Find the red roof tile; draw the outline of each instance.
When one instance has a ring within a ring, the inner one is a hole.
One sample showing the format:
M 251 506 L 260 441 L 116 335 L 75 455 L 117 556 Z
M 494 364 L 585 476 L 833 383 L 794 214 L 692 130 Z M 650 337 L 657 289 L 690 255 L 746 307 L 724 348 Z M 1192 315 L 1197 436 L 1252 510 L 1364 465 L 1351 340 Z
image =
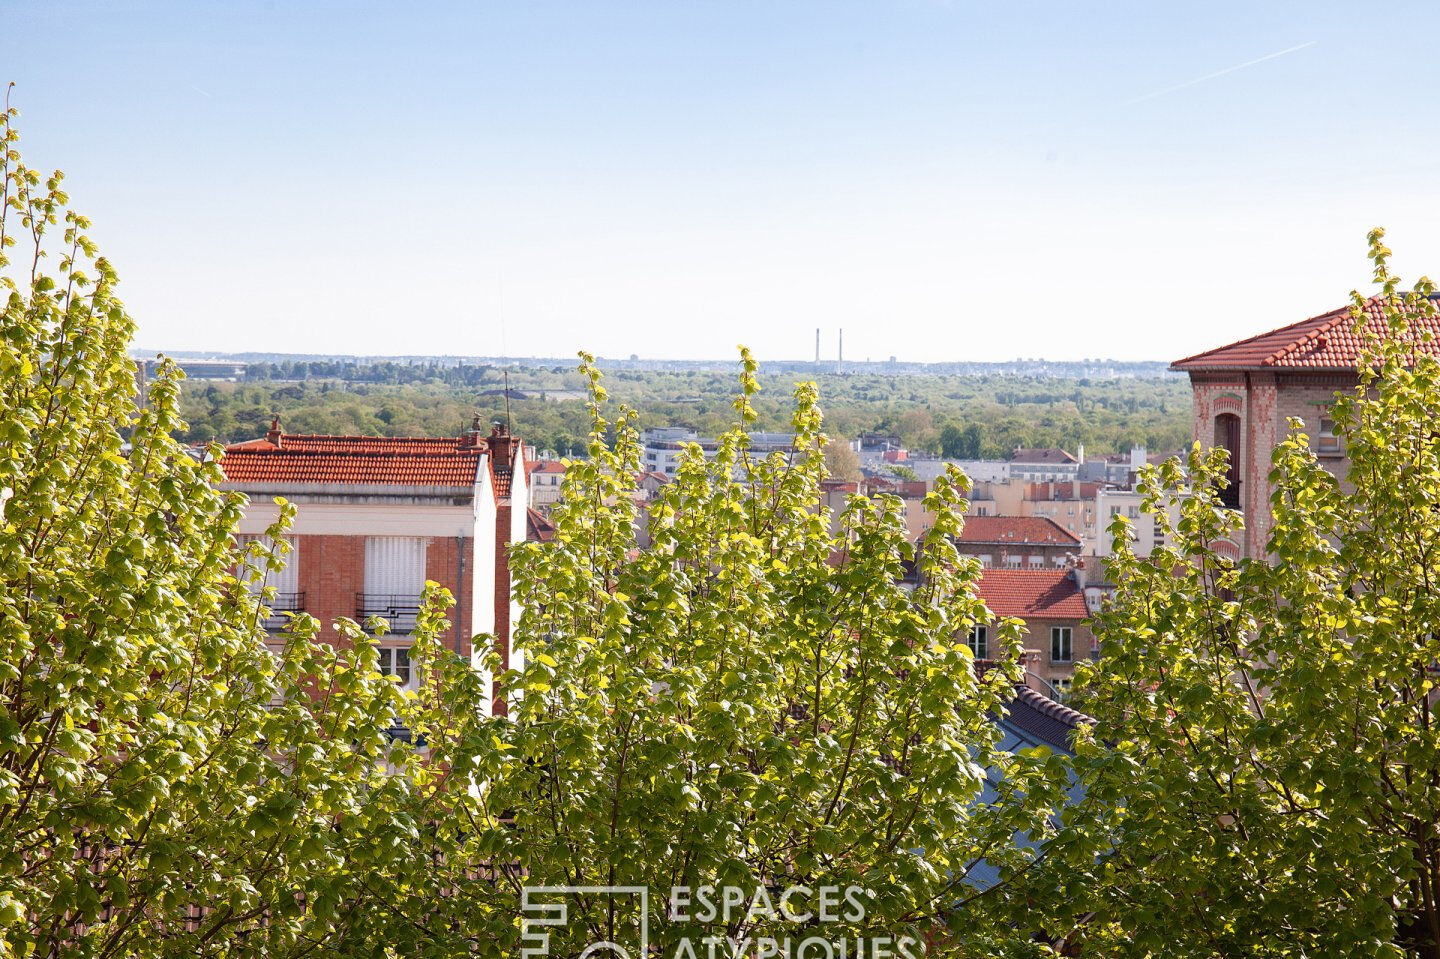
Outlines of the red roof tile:
M 527 539 L 534 541 L 550 541 L 555 538 L 556 527 L 549 519 L 534 509 L 527 509 Z
M 471 487 L 476 481 L 478 467 L 488 448 L 482 443 L 477 446 L 468 438 L 331 436 L 270 433 L 268 437 L 227 446 L 221 465 L 228 482 L 236 484 L 337 484 Z M 508 493 L 508 469 L 505 478 Z
M 1170 368 L 1177 371 L 1205 370 L 1276 369 L 1354 370 L 1362 343 L 1356 335 L 1348 307 L 1343 307 L 1275 330 L 1175 361 Z M 1440 356 L 1440 318 L 1415 317 L 1415 325 L 1422 335 L 1417 344 L 1426 353 Z M 1377 333 L 1385 327 L 1377 300 L 1372 298 L 1367 305 L 1367 328 Z
M 988 608 L 998 616 L 1026 618 L 1067 619 L 1081 620 L 1089 616 L 1083 594 L 1073 576 L 1066 570 L 1026 570 L 988 569 L 983 571 L 978 591 Z
M 1002 544 L 1080 546 L 1080 539 L 1047 517 L 984 516 L 967 516 L 958 541 L 969 544 Z

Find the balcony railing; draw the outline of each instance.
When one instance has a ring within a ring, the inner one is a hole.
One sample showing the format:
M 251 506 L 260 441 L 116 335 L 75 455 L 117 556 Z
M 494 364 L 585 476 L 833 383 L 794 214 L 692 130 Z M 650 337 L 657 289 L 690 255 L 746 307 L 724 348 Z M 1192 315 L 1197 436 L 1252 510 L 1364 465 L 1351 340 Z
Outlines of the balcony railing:
M 419 594 L 390 594 L 361 592 L 356 594 L 356 618 L 363 626 L 370 617 L 380 617 L 388 621 L 390 633 L 408 633 L 414 630 L 421 607 Z
M 289 623 L 291 618 L 288 614 L 298 614 L 306 611 L 306 594 L 302 592 L 291 592 L 289 593 L 277 593 L 274 598 L 267 603 L 270 613 L 262 622 L 263 628 L 269 632 L 282 632 Z

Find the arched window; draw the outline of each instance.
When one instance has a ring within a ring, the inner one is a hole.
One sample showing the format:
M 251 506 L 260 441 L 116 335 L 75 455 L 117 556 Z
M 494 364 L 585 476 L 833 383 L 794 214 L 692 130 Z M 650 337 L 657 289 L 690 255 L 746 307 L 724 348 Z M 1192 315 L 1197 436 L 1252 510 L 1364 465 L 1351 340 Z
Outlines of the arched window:
M 1241 509 L 1241 421 L 1238 415 L 1229 412 L 1216 415 L 1214 422 L 1214 446 L 1228 450 L 1228 466 L 1225 486 L 1220 492 L 1221 501 L 1226 506 L 1233 509 Z

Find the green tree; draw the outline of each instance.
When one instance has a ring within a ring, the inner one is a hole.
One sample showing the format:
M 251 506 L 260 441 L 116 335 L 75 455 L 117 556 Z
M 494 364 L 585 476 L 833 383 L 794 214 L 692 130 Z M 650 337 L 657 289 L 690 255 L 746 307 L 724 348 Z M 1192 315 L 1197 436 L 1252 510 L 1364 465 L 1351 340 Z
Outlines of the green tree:
M 947 458 L 955 459 L 964 458 L 964 445 L 965 439 L 964 434 L 960 427 L 953 423 L 949 423 L 941 430 L 940 439 L 941 455 Z
M 1269 559 L 1231 561 L 1213 545 L 1235 533 L 1240 514 L 1221 508 L 1215 488 L 1224 482 L 1224 453 L 1199 451 L 1146 473 L 1140 488 L 1167 544 L 1145 562 L 1128 551 L 1126 518 L 1115 518 L 1114 595 L 1097 621 L 1103 657 L 1083 678 L 1081 703 L 1096 717 L 1095 740 L 1081 744 L 1078 766 L 1088 798 L 1061 843 L 1054 897 L 1089 917 L 1078 934 L 1095 954 L 1130 956 L 1440 956 L 1440 733 L 1434 711 L 1440 623 L 1440 372 L 1430 339 L 1437 313 L 1429 280 L 1401 293 L 1378 229 L 1370 237 L 1378 296 L 1354 296 L 1357 334 L 1364 343 L 1357 388 L 1339 394 L 1329 414 L 1349 460 L 1348 478 L 1328 473 L 1297 419 L 1273 455 Z M 1178 493 L 1190 496 L 1173 528 L 1159 505 Z
M 9 104 L 0 119 L 0 286 L 6 297 L 0 320 L 0 871 L 0 956 L 268 955 L 309 952 L 329 935 L 339 905 L 358 898 L 354 875 L 382 864 L 386 847 L 366 843 L 379 809 L 397 808 L 408 781 L 380 771 L 393 749 L 385 731 L 401 702 L 397 689 L 377 674 L 373 649 L 353 624 L 342 624 L 345 653 L 318 642 L 314 620 L 300 621 L 279 656 L 266 651 L 261 576 L 283 563 L 283 540 L 238 547 L 233 536 L 244 500 L 217 492 L 218 466 L 192 458 L 174 439 L 180 373 L 167 362 L 153 380 L 143 410 L 136 407 L 136 370 L 125 354 L 135 327 L 115 294 L 116 275 L 86 235 L 87 219 L 69 209 L 58 172 L 46 178 L 22 162 Z M 294 509 L 286 506 L 272 536 L 280 536 Z
M 960 458 L 967 459 L 979 459 L 983 457 L 984 443 L 984 427 L 978 423 L 971 423 L 965 428 L 960 451 Z
M 1012 665 L 978 677 L 964 637 L 971 624 L 991 620 L 974 591 L 979 565 L 958 556 L 950 539 L 960 528 L 962 477 L 942 477 L 927 500 L 935 523 L 918 547 L 910 543 L 898 497 L 851 497 L 835 535 L 819 501 L 825 448 L 813 384 L 796 389 L 793 453 L 753 457 L 746 438 L 758 384 L 747 352 L 737 425 L 723 435 L 713 463 L 693 448 L 650 507 L 650 548 L 636 550 L 634 489 L 640 454 L 632 410 L 606 420 L 598 372 L 585 360 L 594 395 L 588 459 L 572 463 L 554 511 L 555 540 L 518 546 L 513 557 L 516 594 L 525 611 L 513 638 L 524 665 L 500 677 L 510 711 L 502 720 L 484 715 L 488 687 L 472 669 L 429 641 L 417 652 L 427 691 L 407 716 L 431 747 L 434 771 L 410 820 L 431 823 L 413 848 L 412 869 L 381 895 L 391 910 L 353 914 L 355 942 L 389 942 L 399 951 L 514 953 L 521 885 L 642 885 L 652 891 L 650 944 L 673 956 L 680 937 L 941 935 L 948 921 L 956 940 L 984 955 L 1013 934 L 985 908 L 977 867 L 1022 871 L 1034 853 L 1016 835 L 1045 836 L 1064 775 L 1052 756 L 1004 752 L 993 719 L 1019 678 L 1017 622 L 996 623 L 996 639 Z M 670 888 L 704 884 L 742 889 L 809 886 L 811 907 L 822 886 L 869 888 L 865 917 L 827 925 L 740 914 L 713 921 L 667 922 Z M 637 900 L 575 898 L 569 926 L 552 930 L 551 954 L 575 955 L 590 939 L 633 942 Z M 902 564 L 914 557 L 924 577 L 914 592 L 901 584 Z M 987 769 L 1001 784 L 993 801 L 980 801 Z

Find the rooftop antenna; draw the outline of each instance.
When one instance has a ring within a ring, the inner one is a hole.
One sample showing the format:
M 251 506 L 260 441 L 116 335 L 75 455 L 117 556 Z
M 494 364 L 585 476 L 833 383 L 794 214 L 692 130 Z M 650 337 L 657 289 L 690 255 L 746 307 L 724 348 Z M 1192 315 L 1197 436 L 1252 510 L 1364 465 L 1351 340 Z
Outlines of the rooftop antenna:
M 510 391 L 508 379 L 508 369 L 503 371 L 506 424 L 507 433 L 513 433 L 510 406 Z

